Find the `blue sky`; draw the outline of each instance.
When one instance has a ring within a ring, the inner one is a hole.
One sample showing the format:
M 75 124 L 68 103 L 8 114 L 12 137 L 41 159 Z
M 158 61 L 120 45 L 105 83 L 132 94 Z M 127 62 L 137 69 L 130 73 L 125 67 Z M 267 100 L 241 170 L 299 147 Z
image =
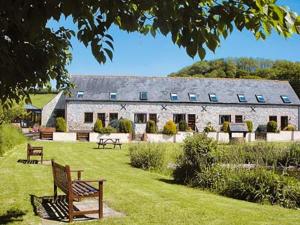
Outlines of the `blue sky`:
M 193 59 L 188 56 L 183 48 L 179 48 L 173 44 L 170 37 L 166 37 L 162 35 L 157 35 L 154 39 L 151 35 L 146 36 L 136 33 L 129 33 L 118 30 L 115 26 L 111 28 L 110 33 L 114 39 L 114 56 L 112 62 L 108 61 L 105 65 L 100 65 L 94 58 L 91 52 L 90 48 L 86 48 L 74 38 L 72 41 L 73 50 L 72 48 L 73 59 L 68 68 L 70 74 L 113 75 L 128 75 L 151 76 L 165 76 L 172 72 L 174 72 L 199 60 L 198 56 Z M 231 36 L 221 42 L 221 46 L 217 49 L 215 53 L 207 52 L 206 60 L 228 57 L 253 57 L 273 59 L 285 59 L 295 61 L 300 61 L 300 36 L 295 36 L 289 39 L 285 39 L 274 33 L 265 41 L 257 41 L 251 33 L 247 31 L 240 32 L 234 31 Z M 283 0 L 278 2 L 289 7 L 300 14 L 300 0 Z M 66 21 L 60 21 L 58 25 L 52 21 L 48 23 L 51 28 L 63 25 L 75 28 L 68 20 Z

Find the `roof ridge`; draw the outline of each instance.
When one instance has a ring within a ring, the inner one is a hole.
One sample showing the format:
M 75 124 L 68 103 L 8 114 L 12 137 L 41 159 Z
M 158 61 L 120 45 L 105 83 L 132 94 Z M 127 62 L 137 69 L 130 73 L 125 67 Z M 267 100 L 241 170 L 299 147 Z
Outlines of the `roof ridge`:
M 126 75 L 84 75 L 85 74 L 77 75 L 74 74 L 70 76 L 73 77 L 94 78 L 118 78 L 128 78 L 128 79 L 132 78 L 132 79 L 136 78 L 145 79 L 145 78 L 152 79 L 183 79 L 187 80 L 194 79 L 202 80 L 200 79 L 207 80 L 239 80 L 258 81 L 277 82 L 290 82 L 287 80 L 278 80 L 262 79 L 258 79 L 250 78 L 252 79 L 240 78 L 222 78 L 198 77 L 191 77 L 193 76 L 187 77 L 177 77 L 159 76 L 144 76 Z

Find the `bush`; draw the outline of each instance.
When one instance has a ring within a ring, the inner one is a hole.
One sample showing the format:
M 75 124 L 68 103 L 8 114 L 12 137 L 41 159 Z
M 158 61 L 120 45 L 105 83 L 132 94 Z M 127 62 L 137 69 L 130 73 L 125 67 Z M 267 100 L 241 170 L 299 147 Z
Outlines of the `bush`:
M 64 118 L 62 117 L 58 117 L 57 116 L 55 125 L 56 127 L 56 131 L 59 132 L 66 132 L 66 123 Z
M 271 132 L 275 133 L 277 130 L 277 122 L 275 121 L 269 121 L 267 124 L 267 132 Z
M 99 119 L 97 119 L 94 125 L 94 132 L 101 133 L 102 133 L 101 130 L 102 132 L 103 125 L 101 120 Z
M 151 120 L 149 120 L 148 122 L 147 120 L 146 129 L 146 133 L 156 133 L 157 131 L 157 129 L 155 121 Z
M 178 127 L 179 129 L 179 131 L 187 131 L 188 129 L 188 125 L 185 120 L 181 120 L 179 123 Z
M 300 194 L 299 181 L 293 178 L 281 176 L 272 171 L 259 168 L 253 170 L 233 168 L 227 168 L 219 166 L 213 166 L 215 167 L 197 174 L 197 183 L 199 187 L 207 188 L 213 191 L 232 198 L 262 203 L 267 202 L 280 205 L 284 207 L 291 208 L 300 207 Z
M 6 152 L 11 149 L 15 146 L 23 143 L 27 140 L 26 139 L 22 133 L 20 129 L 15 127 L 10 124 L 2 124 L 0 127 L 0 156 L 3 156 L 5 152 Z
M 104 134 L 108 134 L 115 133 L 118 131 L 116 129 L 110 126 L 106 126 L 108 127 L 102 127 L 99 131 L 99 133 Z
M 212 152 L 216 150 L 217 146 L 216 142 L 209 138 L 204 134 L 196 134 L 192 136 L 188 136 L 184 141 L 183 150 L 183 155 L 180 156 L 177 161 L 177 166 L 173 174 L 175 181 L 181 183 L 188 183 L 192 184 L 195 178 L 197 173 L 207 169 L 213 164 L 214 160 L 213 155 L 212 157 Z
M 222 126 L 221 130 L 224 132 L 226 132 L 226 133 L 230 131 L 229 125 L 231 124 L 227 121 L 225 121 Z
M 161 170 L 164 164 L 165 150 L 160 144 L 157 144 L 147 143 L 145 144 L 139 144 L 131 145 L 129 148 L 130 161 L 132 166 L 139 168 L 153 170 Z
M 120 133 L 132 133 L 133 129 L 132 122 L 130 120 L 126 119 L 120 119 L 119 122 L 119 126 L 118 128 Z
M 296 129 L 294 125 L 289 124 L 289 125 L 282 130 L 286 131 L 295 131 Z
M 206 133 L 211 132 L 215 132 L 216 131 L 214 127 L 212 126 L 211 122 L 208 122 L 205 128 L 204 129 L 205 134 Z
M 163 134 L 170 135 L 175 135 L 177 132 L 176 124 L 171 120 L 170 120 L 164 125 L 163 130 Z
M 253 122 L 249 120 L 247 120 L 246 122 L 245 120 L 248 130 L 248 132 L 253 132 Z

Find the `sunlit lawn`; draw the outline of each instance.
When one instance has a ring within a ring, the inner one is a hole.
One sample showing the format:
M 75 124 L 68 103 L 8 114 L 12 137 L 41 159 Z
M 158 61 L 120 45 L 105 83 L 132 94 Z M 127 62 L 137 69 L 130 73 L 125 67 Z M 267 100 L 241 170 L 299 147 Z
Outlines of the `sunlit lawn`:
M 38 142 L 32 144 L 44 146 L 46 159 L 54 158 L 62 164 L 68 164 L 74 169 L 85 169 L 83 178 L 93 179 L 98 178 L 106 178 L 104 197 L 106 203 L 115 210 L 125 213 L 127 217 L 119 218 L 105 219 L 100 222 L 86 222 L 86 224 L 178 224 L 218 224 L 227 225 L 239 224 L 243 225 L 250 224 L 261 224 L 268 225 L 272 224 L 285 225 L 290 225 L 300 224 L 300 211 L 287 209 L 276 206 L 263 205 L 230 199 L 197 189 L 190 188 L 168 182 L 168 177 L 134 168 L 129 165 L 127 145 L 121 151 L 111 149 L 103 150 L 95 149 L 96 145 L 89 143 L 66 143 Z M 30 201 L 30 195 L 43 196 L 52 195 L 53 180 L 50 165 L 32 165 L 17 163 L 17 159 L 26 159 L 25 144 L 6 154 L 5 158 L 0 158 L 0 219 L 9 209 L 18 209 L 25 213 L 21 221 L 15 221 L 14 224 L 42 224 L 41 219 L 34 215 Z M 81 222 L 77 224 L 85 224 Z

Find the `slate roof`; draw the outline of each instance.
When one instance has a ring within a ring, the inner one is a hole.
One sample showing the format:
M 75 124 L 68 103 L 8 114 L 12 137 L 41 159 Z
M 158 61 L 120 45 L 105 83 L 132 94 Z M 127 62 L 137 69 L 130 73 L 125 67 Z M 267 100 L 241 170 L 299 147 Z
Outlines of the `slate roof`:
M 218 103 L 258 104 L 263 104 L 257 102 L 256 95 L 263 95 L 265 99 L 265 104 L 276 104 L 289 105 L 282 102 L 280 95 L 286 95 L 291 99 L 291 104 L 296 105 L 300 104 L 299 99 L 290 85 L 287 81 L 258 80 L 246 79 L 201 78 L 184 78 L 162 77 L 143 77 L 121 76 L 103 76 L 73 75 L 71 79 L 76 86 L 72 91 L 72 96 L 65 99 L 70 100 L 75 100 L 110 101 L 110 93 L 113 92 L 117 93 L 117 101 L 139 101 L 140 92 L 148 92 L 148 102 L 172 102 L 170 98 L 170 93 L 177 93 L 178 97 L 178 102 L 191 102 L 189 98 L 189 93 L 194 93 L 197 97 L 196 103 L 210 103 L 209 93 L 213 93 L 217 95 L 218 99 Z M 244 94 L 247 100 L 247 103 L 240 103 L 237 94 Z M 84 91 L 83 98 L 77 99 L 77 91 Z

